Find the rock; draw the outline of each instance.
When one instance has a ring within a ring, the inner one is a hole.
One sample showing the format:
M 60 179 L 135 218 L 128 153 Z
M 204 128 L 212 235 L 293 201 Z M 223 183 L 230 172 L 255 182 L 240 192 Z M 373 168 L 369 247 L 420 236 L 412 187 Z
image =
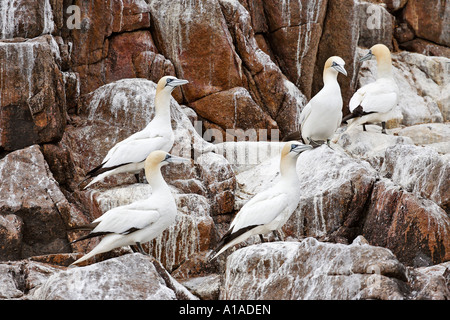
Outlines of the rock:
M 433 0 L 426 3 L 418 0 L 410 0 L 405 7 L 404 13 L 404 18 L 414 30 L 416 35 L 421 38 L 429 40 L 433 42 L 447 46 L 450 46 L 450 29 L 449 25 L 450 7 L 449 3 L 437 0 Z
M 375 184 L 366 218 L 364 224 L 362 235 L 368 240 L 370 244 L 389 248 L 401 262 L 409 266 L 420 267 L 441 263 L 450 259 L 450 219 L 442 208 L 430 200 L 421 199 L 409 192 L 403 190 L 385 178 Z
M 450 179 L 450 163 L 431 148 L 406 145 L 397 145 L 386 149 L 386 153 L 385 160 L 381 169 L 380 173 L 384 176 L 390 179 L 396 184 L 402 187 L 407 191 L 413 193 L 419 197 L 431 200 L 434 202 L 448 213 L 450 212 L 450 190 L 447 183 Z
M 0 78 L 3 79 L 0 84 L 0 106 L 2 114 L 0 121 L 0 147 L 8 151 L 20 149 L 36 143 L 46 143 L 60 140 L 64 131 L 66 123 L 66 101 L 63 76 L 58 66 L 59 50 L 53 37 L 46 35 L 31 40 L 21 41 L 17 40 L 0 42 Z
M 72 70 L 80 74 L 80 91 L 82 95 L 92 92 L 101 86 L 120 79 L 139 76 L 158 81 L 154 78 L 162 73 L 175 75 L 172 64 L 162 57 L 158 55 L 158 61 L 163 63 L 155 63 L 146 57 L 159 54 L 148 29 L 150 25 L 150 7 L 144 0 L 108 0 L 101 4 L 95 3 L 87 5 L 78 0 L 72 4 L 83 8 L 81 15 L 81 28 L 70 29 L 70 38 L 72 45 L 71 64 Z M 179 98 L 182 94 L 177 89 Z
M 292 1 L 282 2 L 271 1 L 267 2 L 263 2 L 264 9 L 267 14 L 267 18 L 269 30 L 268 38 L 274 53 L 278 60 L 281 68 L 290 81 L 296 85 L 308 98 L 311 98 L 311 88 L 316 57 L 317 50 L 322 32 L 322 28 L 325 17 L 326 7 L 327 1 Z
M 0 223 L 0 237 L 7 242 L 2 242 L 0 254 L 0 260 L 15 260 L 36 255 L 61 252 L 66 252 L 71 249 L 68 245 L 68 235 L 65 229 L 86 223 L 82 214 L 68 202 L 64 195 L 60 190 L 38 146 L 34 145 L 25 149 L 13 152 L 0 160 L 0 178 L 2 182 L 0 189 L 2 196 L 0 200 L 0 210 L 1 214 Z
M 140 254 L 130 254 L 85 267 L 75 268 L 70 268 L 54 274 L 39 288 L 32 295 L 31 299 L 46 300 L 176 300 L 181 298 L 193 300 L 197 299 L 172 278 L 166 274 L 160 274 L 165 270 L 159 270 L 158 263 L 151 258 L 146 257 Z M 122 276 L 125 274 L 129 275 L 126 277 Z
M 413 126 L 403 128 L 396 133 L 398 135 L 403 137 L 407 137 L 411 138 L 415 145 L 426 145 L 429 147 L 433 148 L 440 153 L 447 154 L 445 153 L 450 153 L 450 146 L 448 146 L 448 141 L 450 141 L 450 123 L 431 123 L 427 124 L 421 124 Z
M 191 103 L 191 107 L 202 117 L 209 121 L 213 122 L 221 127 L 225 131 L 229 129 L 244 129 L 242 130 L 263 128 L 267 130 L 278 128 L 276 122 L 267 115 L 255 102 L 247 90 L 241 87 L 237 87 L 232 89 L 223 91 L 210 95 Z
M 203 300 L 218 300 L 220 292 L 221 275 L 214 274 L 209 276 L 192 278 L 186 281 L 183 281 L 182 284 L 184 286 L 191 292 L 198 297 Z
M 338 138 L 337 144 L 343 148 L 348 153 L 352 156 L 367 161 L 375 168 L 379 169 L 384 161 L 386 148 L 397 145 L 410 144 L 414 144 L 413 140 L 406 135 L 396 136 L 392 135 L 388 129 L 388 135 L 380 133 L 382 127 L 367 125 L 366 127 L 368 131 L 364 131 L 361 129 L 346 131 L 340 134 Z
M 231 37 L 226 27 L 224 28 L 225 22 L 218 1 L 204 1 L 200 3 L 187 3 L 179 0 L 171 2 L 171 6 L 167 6 L 165 1 L 151 1 L 150 6 L 152 18 L 152 27 L 155 31 L 155 40 L 163 55 L 172 61 L 179 77 L 190 81 L 190 85 L 183 88 L 186 101 L 191 102 L 208 95 L 242 85 L 242 75 L 241 60 L 234 51 Z
M 417 268 L 410 272 L 409 276 L 414 279 L 411 282 L 418 288 L 412 292 L 412 298 L 423 300 L 446 300 L 450 295 L 450 262 L 447 262 L 429 267 Z
M 250 246 L 237 251 L 230 255 L 227 260 L 224 284 L 219 298 L 226 300 L 235 299 L 293 300 L 306 299 L 328 299 L 337 300 L 360 299 L 404 299 L 403 282 L 407 280 L 406 269 L 389 250 L 364 244 L 354 243 L 349 245 L 326 243 L 320 242 L 312 238 L 308 238 L 300 242 L 277 242 Z
M 220 1 L 224 17 L 227 22 L 228 28 L 236 44 L 235 48 L 237 53 L 242 60 L 244 72 L 248 85 L 248 90 L 255 102 L 259 105 L 261 109 L 266 110 L 270 117 L 275 120 L 280 130 L 280 136 L 283 137 L 290 133 L 298 130 L 298 116 L 302 107 L 306 104 L 306 98 L 300 90 L 290 81 L 286 77 L 275 63 L 271 59 L 258 45 L 252 27 L 250 15 L 238 1 L 225 1 Z
M 61 268 L 38 262 L 27 260 L 17 261 L 4 263 L 0 263 L 0 300 L 19 299 L 26 299 L 52 275 L 60 271 Z
M 0 39 L 10 39 L 18 37 L 29 38 L 34 38 L 44 34 L 51 34 L 55 28 L 55 23 L 50 0 L 24 1 L 19 1 L 13 0 L 11 1 L 2 1 L 0 4 Z
M 430 56 L 440 56 L 450 58 L 450 48 L 445 46 L 438 45 L 432 42 L 431 42 L 418 38 L 409 41 L 401 43 L 400 48 L 405 50 L 414 52 Z
M 358 16 L 360 17 L 359 26 L 360 31 L 358 45 L 361 47 L 369 48 L 378 43 L 382 43 L 388 46 L 392 51 L 392 42 L 395 23 L 395 19 L 383 6 L 364 1 L 360 1 L 360 3 L 357 7 L 359 11 Z

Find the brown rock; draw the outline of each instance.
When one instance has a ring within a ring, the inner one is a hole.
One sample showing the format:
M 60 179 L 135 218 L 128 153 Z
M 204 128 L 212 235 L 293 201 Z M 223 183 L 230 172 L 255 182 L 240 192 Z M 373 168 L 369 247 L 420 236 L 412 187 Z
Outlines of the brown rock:
M 390 181 L 383 179 L 375 184 L 367 216 L 364 225 L 362 235 L 373 245 L 382 246 L 391 250 L 401 262 L 414 267 L 427 266 L 450 260 L 450 219 L 442 209 L 430 200 L 421 199 L 395 185 Z
M 8 240 L 0 252 L 0 260 L 11 259 L 18 259 L 36 255 L 70 251 L 66 229 L 86 222 L 80 212 L 70 205 L 60 190 L 50 171 L 38 146 L 34 146 L 10 153 L 0 161 L 0 174 L 2 181 L 0 188 L 1 197 L 0 202 L 0 211 L 2 215 L 1 232 L 3 240 Z
M 410 51 L 430 56 L 442 56 L 450 59 L 450 48 L 446 46 L 442 46 L 416 37 L 416 39 L 402 43 L 401 42 L 400 48 Z
M 445 158 L 440 156 L 436 151 L 430 148 L 410 145 L 396 145 L 386 149 L 385 160 L 381 169 L 381 174 L 390 179 L 396 184 L 404 188 L 405 190 L 414 194 L 421 198 L 429 199 L 434 202 L 448 213 L 450 212 L 450 190 L 449 186 L 450 176 L 450 164 Z
M 20 41 L 5 41 L 0 44 L 0 105 L 2 116 L 0 120 L 0 146 L 9 151 L 16 150 L 37 143 L 42 143 L 60 140 L 66 124 L 66 103 L 63 76 L 56 62 L 59 54 L 56 43 L 51 36 L 42 36 L 32 40 Z
M 276 123 L 265 113 L 261 109 L 254 101 L 246 89 L 240 87 L 239 87 L 213 94 L 194 102 L 191 105 L 201 117 L 214 122 L 220 126 L 223 130 L 232 129 L 257 129 L 261 128 L 269 130 L 277 127 Z
M 2 18 L 0 21 L 0 39 L 9 39 L 19 37 L 30 38 L 34 38 L 44 34 L 49 34 L 53 32 L 55 28 L 54 19 L 50 0 L 37 0 L 35 1 L 2 1 L 0 4 L 0 10 L 2 13 Z M 61 3 L 61 1 L 53 0 L 53 4 Z
M 275 55 L 278 59 L 279 64 L 285 75 L 309 98 L 311 98 L 311 87 L 313 79 L 313 74 L 318 46 L 322 32 L 322 26 L 325 16 L 327 1 L 290 1 L 286 2 L 264 1 L 264 7 L 267 17 L 270 32 L 268 36 L 271 46 Z
M 206 1 L 191 3 L 179 0 L 171 2 L 171 7 L 164 1 L 152 1 L 150 5 L 152 16 L 152 28 L 156 43 L 162 54 L 173 62 L 178 76 L 190 81 L 190 85 L 182 88 L 186 101 L 191 102 L 211 94 L 243 85 L 243 79 L 242 62 L 234 50 L 233 41 L 226 26 L 218 1 Z
M 450 3 L 447 1 L 433 0 L 427 1 L 413 0 L 409 0 L 406 6 L 403 14 L 405 19 L 414 30 L 416 35 L 421 38 L 428 40 L 441 45 L 450 46 L 450 24 L 448 18 L 450 15 Z

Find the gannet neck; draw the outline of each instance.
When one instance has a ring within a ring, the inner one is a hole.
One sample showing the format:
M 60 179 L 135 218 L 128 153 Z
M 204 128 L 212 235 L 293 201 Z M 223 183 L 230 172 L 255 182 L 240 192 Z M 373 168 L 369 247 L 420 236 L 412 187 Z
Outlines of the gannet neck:
M 146 170 L 145 174 L 147 182 L 148 182 L 152 189 L 152 192 L 164 191 L 168 189 L 168 186 L 163 177 L 161 171 L 160 166 L 156 166 L 156 167 Z
M 168 118 L 169 122 L 170 120 L 170 107 L 171 93 L 166 91 L 167 90 L 163 90 L 159 92 L 157 92 L 155 99 L 155 117 Z
M 286 183 L 295 183 L 299 181 L 299 179 L 296 171 L 296 167 L 297 157 L 295 156 L 291 156 L 287 155 L 283 157 L 282 157 L 280 162 L 280 166 L 281 180 L 285 182 Z
M 323 78 L 324 86 L 329 85 L 334 85 L 334 84 L 338 85 L 338 83 L 337 79 L 338 73 L 335 69 L 331 68 L 325 68 L 323 74 Z
M 392 61 L 390 56 L 384 55 L 385 56 L 377 57 L 377 78 L 392 78 L 393 75 L 392 70 Z

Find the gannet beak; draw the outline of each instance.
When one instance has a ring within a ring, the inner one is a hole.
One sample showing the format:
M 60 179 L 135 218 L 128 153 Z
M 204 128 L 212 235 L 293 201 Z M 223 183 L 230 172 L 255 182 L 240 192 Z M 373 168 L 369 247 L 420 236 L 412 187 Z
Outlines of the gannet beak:
M 337 64 L 333 66 L 334 69 L 343 74 L 346 76 L 347 76 L 347 73 L 343 66 Z
M 175 88 L 175 87 L 183 85 L 189 83 L 189 81 L 181 79 L 173 79 L 173 80 L 167 83 L 167 85 Z
M 182 158 L 183 157 L 178 157 L 173 155 L 167 154 L 166 158 L 163 160 L 169 163 L 190 163 L 190 159 Z
M 361 62 L 372 59 L 373 55 L 374 56 L 371 50 L 369 50 L 369 52 L 359 60 Z
M 297 145 L 292 145 L 291 150 L 292 151 L 299 154 L 307 150 L 310 150 L 314 148 L 310 145 L 299 144 Z

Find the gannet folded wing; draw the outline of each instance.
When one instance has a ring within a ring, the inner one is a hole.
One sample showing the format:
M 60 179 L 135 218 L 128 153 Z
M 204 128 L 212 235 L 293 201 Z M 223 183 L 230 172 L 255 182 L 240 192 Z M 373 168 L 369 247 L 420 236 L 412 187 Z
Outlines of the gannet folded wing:
M 158 209 L 150 210 L 142 206 L 135 206 L 140 204 L 138 203 L 133 203 L 132 206 L 125 206 L 121 207 L 116 210 L 113 209 L 109 211 L 104 215 L 93 221 L 93 224 L 99 223 L 92 231 L 92 233 L 108 233 L 127 234 L 131 232 L 145 228 L 154 223 L 157 222 L 161 215 Z
M 266 190 L 266 192 L 259 193 L 242 207 L 230 226 L 232 233 L 236 232 L 241 229 L 247 228 L 251 226 L 256 226 L 268 224 L 278 217 L 277 216 L 287 208 L 289 201 L 288 196 L 283 193 L 272 194 L 271 190 Z
M 369 84 L 361 88 L 354 94 L 349 103 L 349 108 L 352 113 L 361 105 L 363 113 L 384 113 L 389 112 L 392 108 L 396 106 L 398 101 L 398 96 L 397 92 L 393 91 L 392 87 L 386 79 L 382 79 L 382 81 L 377 81 Z
M 169 139 L 162 136 L 144 137 L 139 131 L 140 135 L 132 136 L 120 142 L 111 149 L 105 157 L 102 163 L 101 167 L 108 168 L 126 164 L 143 162 L 152 151 L 158 150 L 171 151 L 169 150 L 164 150 L 169 144 Z

